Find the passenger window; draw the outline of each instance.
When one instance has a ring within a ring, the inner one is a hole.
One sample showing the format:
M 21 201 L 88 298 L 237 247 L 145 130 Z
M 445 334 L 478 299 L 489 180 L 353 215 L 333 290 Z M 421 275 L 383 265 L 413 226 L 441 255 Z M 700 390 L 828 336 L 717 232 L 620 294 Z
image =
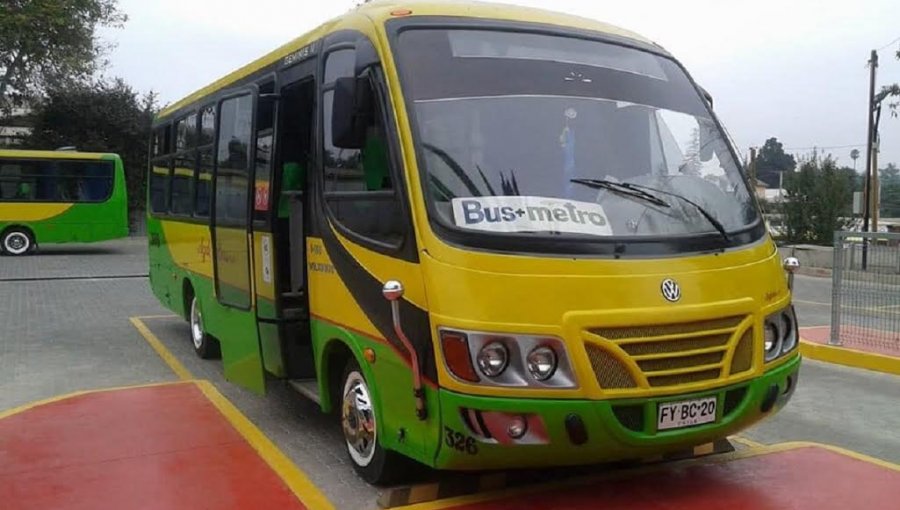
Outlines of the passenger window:
M 197 140 L 197 118 L 196 114 L 192 114 L 176 122 L 175 126 L 176 138 L 176 152 L 184 150 L 196 146 Z
M 383 119 L 383 114 L 377 106 L 369 117 L 370 121 L 362 149 L 347 149 L 335 147 L 332 140 L 332 113 L 334 102 L 333 83 L 325 83 L 323 96 L 324 134 L 324 187 L 326 203 L 334 218 L 349 230 L 371 240 L 397 248 L 402 243 L 406 229 L 399 195 L 393 183 L 388 138 Z M 330 54 L 326 63 L 326 76 L 333 79 L 353 75 L 353 51 L 341 50 Z
M 243 226 L 247 224 L 248 196 L 248 184 L 249 152 L 251 136 L 252 97 L 248 95 L 225 100 L 221 103 L 219 124 L 215 200 L 216 223 Z
M 151 212 L 156 213 L 165 213 L 168 209 L 168 192 L 169 174 L 170 170 L 167 158 L 159 161 L 154 162 L 151 168 L 149 182 L 150 204 Z
M 215 105 L 210 105 L 201 109 L 200 125 L 200 129 L 198 145 L 202 146 L 213 143 L 215 139 Z
M 196 183 L 196 193 L 194 207 L 194 216 L 205 218 L 209 216 L 210 210 L 210 202 L 212 190 L 213 166 L 213 149 L 210 147 L 199 150 L 199 166 Z
M 195 158 L 195 151 L 191 151 L 185 155 L 175 158 L 175 162 L 171 177 L 172 181 L 171 188 L 171 211 L 173 214 L 186 215 L 190 215 L 192 211 L 192 192 L 194 176 L 194 171 L 196 163 Z
M 153 157 L 165 155 L 169 153 L 168 138 L 168 126 L 154 129 L 152 144 L 153 144 L 152 153 Z

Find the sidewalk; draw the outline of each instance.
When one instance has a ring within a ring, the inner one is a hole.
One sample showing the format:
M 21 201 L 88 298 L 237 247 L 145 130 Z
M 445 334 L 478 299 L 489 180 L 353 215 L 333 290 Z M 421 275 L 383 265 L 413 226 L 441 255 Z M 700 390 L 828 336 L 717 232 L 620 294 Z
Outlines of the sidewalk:
M 298 495 L 295 483 L 282 477 L 261 455 L 260 446 L 249 442 L 207 393 L 216 391 L 202 382 L 184 382 L 79 393 L 0 414 L 0 497 L 5 509 L 185 509 L 208 508 L 222 509 L 271 508 L 300 510 L 331 507 L 313 489 Z
M 882 331 L 874 331 L 856 326 L 845 326 L 841 328 L 841 345 L 830 345 L 831 326 L 800 327 L 801 345 L 801 353 L 807 358 L 897 375 L 900 375 L 900 333 L 886 333 Z

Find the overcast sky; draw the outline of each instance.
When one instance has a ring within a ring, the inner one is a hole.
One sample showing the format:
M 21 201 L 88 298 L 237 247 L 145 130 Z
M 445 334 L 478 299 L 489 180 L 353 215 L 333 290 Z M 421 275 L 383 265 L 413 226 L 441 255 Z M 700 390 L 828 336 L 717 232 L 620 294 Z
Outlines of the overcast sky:
M 899 47 L 900 29 L 897 0 L 858 0 L 854 2 L 827 0 L 757 0 L 752 3 L 710 0 L 600 2 L 593 0 L 500 0 L 509 3 L 541 7 L 586 16 L 636 31 L 669 49 L 714 97 L 717 111 L 745 155 L 749 146 L 760 146 L 768 137 L 775 136 L 798 155 L 810 152 L 813 146 L 822 147 L 850 166 L 850 144 L 862 149 L 865 142 L 868 72 L 866 65 L 870 50 L 882 48 L 878 84 L 900 83 L 900 62 L 893 56 Z M 110 56 L 109 75 L 121 76 L 139 91 L 156 90 L 164 104 L 175 101 L 354 6 L 355 0 L 118 0 L 130 19 L 123 30 L 104 30 L 103 38 L 118 45 Z M 882 162 L 900 162 L 900 119 L 882 114 Z

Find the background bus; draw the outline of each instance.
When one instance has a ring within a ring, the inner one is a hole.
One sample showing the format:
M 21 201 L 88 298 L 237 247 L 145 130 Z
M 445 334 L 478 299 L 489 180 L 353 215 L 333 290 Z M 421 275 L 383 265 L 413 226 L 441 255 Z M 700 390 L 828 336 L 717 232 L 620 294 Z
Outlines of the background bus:
M 123 165 L 119 156 L 114 154 L 61 151 L 34 151 L 0 150 L 0 251 L 9 255 L 25 255 L 41 244 L 75 242 L 95 242 L 125 237 L 129 234 L 128 226 L 126 189 Z

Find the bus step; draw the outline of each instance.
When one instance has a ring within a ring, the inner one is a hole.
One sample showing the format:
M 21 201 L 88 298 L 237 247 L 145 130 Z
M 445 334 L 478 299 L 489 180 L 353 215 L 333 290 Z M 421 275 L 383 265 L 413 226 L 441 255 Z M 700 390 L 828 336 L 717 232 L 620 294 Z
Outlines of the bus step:
M 283 292 L 281 295 L 285 298 L 301 298 L 305 296 L 305 293 L 302 291 L 291 291 L 287 292 Z
M 320 403 L 320 399 L 318 383 L 316 379 L 295 379 L 293 380 L 289 380 L 289 384 L 298 392 L 316 403 Z
M 306 308 L 285 308 L 282 312 L 283 318 L 289 320 L 302 320 L 307 318 L 306 312 Z

